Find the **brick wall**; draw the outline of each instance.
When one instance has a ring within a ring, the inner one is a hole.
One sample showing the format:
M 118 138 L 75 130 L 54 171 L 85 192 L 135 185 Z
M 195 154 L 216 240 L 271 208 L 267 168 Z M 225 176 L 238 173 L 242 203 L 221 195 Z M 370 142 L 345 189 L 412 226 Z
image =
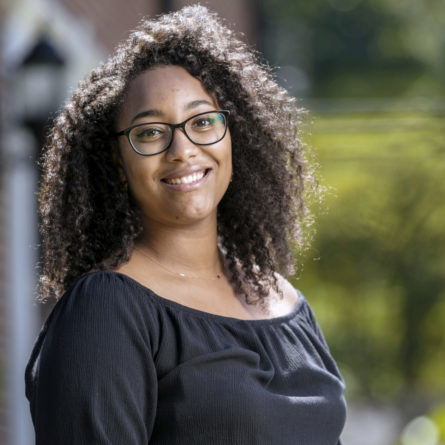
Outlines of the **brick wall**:
M 142 17 L 147 14 L 154 15 L 162 12 L 162 0 L 129 0 L 125 2 L 121 0 L 59 0 L 66 8 L 76 16 L 89 22 L 94 29 L 97 40 L 102 45 L 103 45 L 110 53 L 117 43 L 128 36 L 130 30 L 134 28 Z

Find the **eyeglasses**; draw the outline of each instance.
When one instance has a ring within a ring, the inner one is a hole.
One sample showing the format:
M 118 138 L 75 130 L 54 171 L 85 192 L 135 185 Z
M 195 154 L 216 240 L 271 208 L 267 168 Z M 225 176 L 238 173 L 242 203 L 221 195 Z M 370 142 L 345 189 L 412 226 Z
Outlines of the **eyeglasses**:
M 227 122 L 230 112 L 227 110 L 217 110 L 197 114 L 178 124 L 172 124 L 161 122 L 154 122 L 137 124 L 115 134 L 121 136 L 125 135 L 128 139 L 131 146 L 135 152 L 143 156 L 153 156 L 168 150 L 173 140 L 174 132 L 176 128 L 182 129 L 186 136 L 192 143 L 203 146 L 215 144 L 223 139 L 227 131 Z

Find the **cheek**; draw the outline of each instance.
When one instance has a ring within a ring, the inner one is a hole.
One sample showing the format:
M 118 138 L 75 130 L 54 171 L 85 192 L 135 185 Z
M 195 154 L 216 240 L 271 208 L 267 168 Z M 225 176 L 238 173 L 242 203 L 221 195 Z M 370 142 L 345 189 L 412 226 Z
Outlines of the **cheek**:
M 153 167 L 149 161 L 153 161 L 152 159 L 136 158 L 131 155 L 129 156 L 123 156 L 123 164 L 125 172 L 131 192 L 136 197 L 146 188 L 152 187 L 153 182 Z
M 232 175 L 232 168 L 233 170 L 232 163 L 232 148 L 230 140 L 229 141 L 228 146 L 225 152 L 224 160 L 224 164 L 225 168 L 224 169 L 230 180 Z
M 232 155 L 231 144 L 229 143 L 227 147 L 221 153 L 219 160 L 219 195 L 220 193 L 219 200 L 225 194 L 232 178 Z

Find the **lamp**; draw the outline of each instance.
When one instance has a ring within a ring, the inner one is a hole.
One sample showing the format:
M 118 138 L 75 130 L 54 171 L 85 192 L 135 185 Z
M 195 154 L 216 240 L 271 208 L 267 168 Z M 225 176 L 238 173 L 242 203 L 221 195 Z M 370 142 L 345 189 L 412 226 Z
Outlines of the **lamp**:
M 54 113 L 60 105 L 64 92 L 64 74 L 65 60 L 51 44 L 46 36 L 42 34 L 36 43 L 25 57 L 19 66 L 16 72 L 17 76 L 15 84 L 16 88 L 15 101 L 17 107 L 17 111 L 16 115 L 25 126 L 33 133 L 40 147 L 43 141 L 45 125 L 48 121 L 50 115 Z

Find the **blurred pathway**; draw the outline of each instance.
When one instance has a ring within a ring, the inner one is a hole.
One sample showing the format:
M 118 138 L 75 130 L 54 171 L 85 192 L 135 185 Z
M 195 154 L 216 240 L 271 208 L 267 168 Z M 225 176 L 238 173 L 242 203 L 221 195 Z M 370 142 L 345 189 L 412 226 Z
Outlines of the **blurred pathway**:
M 398 436 L 402 427 L 400 416 L 394 408 L 390 407 L 378 407 L 370 405 L 353 404 L 349 404 L 348 409 L 348 416 L 342 438 L 343 445 L 396 445 Z

